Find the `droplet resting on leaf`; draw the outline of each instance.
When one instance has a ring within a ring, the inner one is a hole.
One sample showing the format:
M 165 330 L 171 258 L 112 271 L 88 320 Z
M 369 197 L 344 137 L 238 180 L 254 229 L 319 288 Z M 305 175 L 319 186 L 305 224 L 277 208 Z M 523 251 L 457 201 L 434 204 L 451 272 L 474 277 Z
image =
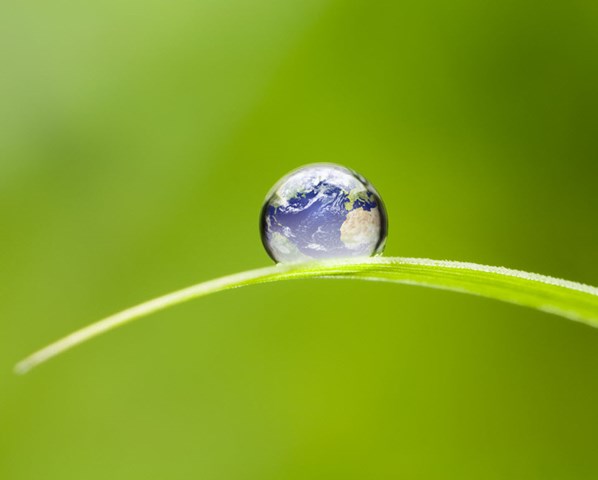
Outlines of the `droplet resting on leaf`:
M 384 248 L 387 234 L 387 216 L 380 196 L 373 186 L 359 174 L 345 167 L 329 163 L 319 163 L 305 166 L 285 175 L 268 193 L 261 215 L 261 232 L 264 245 L 269 255 L 277 262 L 281 263 L 347 257 L 364 257 L 381 254 Z

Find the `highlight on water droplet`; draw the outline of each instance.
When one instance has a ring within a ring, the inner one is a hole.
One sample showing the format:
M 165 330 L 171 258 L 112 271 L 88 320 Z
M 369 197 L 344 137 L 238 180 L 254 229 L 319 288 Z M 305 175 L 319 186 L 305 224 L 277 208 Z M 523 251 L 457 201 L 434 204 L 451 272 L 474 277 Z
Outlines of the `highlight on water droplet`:
M 385 208 L 378 192 L 363 176 L 345 166 L 329 163 L 317 163 L 304 166 L 289 173 L 276 183 L 267 196 L 261 212 L 260 228 L 263 244 L 270 257 L 277 262 L 283 263 L 323 259 L 380 255 L 384 251 L 388 227 Z

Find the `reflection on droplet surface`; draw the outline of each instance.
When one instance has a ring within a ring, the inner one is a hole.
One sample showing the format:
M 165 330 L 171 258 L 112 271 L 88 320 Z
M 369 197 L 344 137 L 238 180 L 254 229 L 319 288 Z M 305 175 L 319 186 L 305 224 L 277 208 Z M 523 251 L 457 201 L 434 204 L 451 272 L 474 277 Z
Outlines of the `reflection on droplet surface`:
M 387 217 L 381 198 L 372 185 L 359 174 L 343 166 L 327 163 L 320 163 L 305 166 L 291 172 L 282 178 L 267 195 L 261 214 L 261 230 L 262 240 L 269 255 L 277 262 L 292 262 L 334 258 L 380 255 L 384 249 L 387 232 Z

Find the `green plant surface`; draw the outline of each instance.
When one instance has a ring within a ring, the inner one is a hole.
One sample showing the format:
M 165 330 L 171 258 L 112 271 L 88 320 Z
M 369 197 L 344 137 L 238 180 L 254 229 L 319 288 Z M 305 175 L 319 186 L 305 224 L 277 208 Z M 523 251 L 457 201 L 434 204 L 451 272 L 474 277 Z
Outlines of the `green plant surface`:
M 598 288 L 552 277 L 500 267 L 494 267 L 462 262 L 407 258 L 388 258 L 376 257 L 367 259 L 301 263 L 275 266 L 238 273 L 198 284 L 154 299 L 115 314 L 81 329 L 38 351 L 22 361 L 15 368 L 16 373 L 25 373 L 36 366 L 74 347 L 103 333 L 153 313 L 190 300 L 233 288 L 295 279 L 324 278 L 354 279 L 418 285 L 472 294 L 533 308 L 598 327 Z

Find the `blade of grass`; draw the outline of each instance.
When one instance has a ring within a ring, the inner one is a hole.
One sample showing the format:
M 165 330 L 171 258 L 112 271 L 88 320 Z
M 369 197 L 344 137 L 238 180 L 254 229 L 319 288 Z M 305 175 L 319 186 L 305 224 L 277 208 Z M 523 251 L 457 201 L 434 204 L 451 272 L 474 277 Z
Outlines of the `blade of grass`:
M 406 258 L 390 258 L 377 257 L 372 258 L 280 265 L 243 272 L 205 282 L 165 295 L 120 312 L 76 331 L 34 353 L 16 365 L 15 372 L 21 374 L 74 347 L 103 333 L 153 313 L 190 300 L 225 290 L 246 286 L 295 279 L 318 278 L 338 278 L 388 282 L 418 285 L 473 294 L 530 307 L 598 327 L 598 288 L 556 278 L 500 267 L 493 267 L 461 262 Z

